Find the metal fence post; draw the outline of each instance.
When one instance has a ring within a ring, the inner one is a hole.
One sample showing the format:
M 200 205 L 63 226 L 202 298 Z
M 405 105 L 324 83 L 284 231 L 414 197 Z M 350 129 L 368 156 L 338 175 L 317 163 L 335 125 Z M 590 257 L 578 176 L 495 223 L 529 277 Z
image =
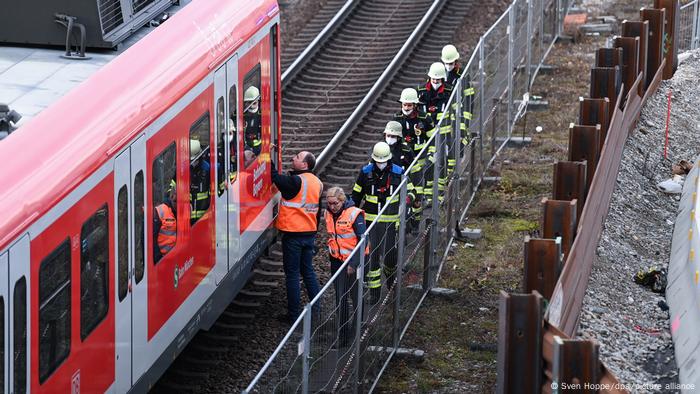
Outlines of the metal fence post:
M 439 179 L 443 169 L 444 152 L 445 148 L 442 143 L 443 137 L 440 131 L 445 122 L 443 114 L 443 120 L 438 122 L 437 131 L 434 142 L 436 149 L 434 157 L 433 180 L 433 184 L 431 212 L 431 218 L 433 225 L 430 234 L 430 251 L 429 268 L 427 273 L 428 277 L 428 289 L 434 288 L 433 268 L 435 264 L 438 241 L 438 229 L 440 205 L 440 184 Z
M 457 88 L 455 96 L 455 101 L 456 107 L 455 111 L 456 115 L 454 139 L 455 159 L 456 161 L 453 176 L 455 177 L 450 181 L 454 182 L 453 192 L 451 196 L 452 202 L 449 206 L 453 208 L 458 206 L 459 200 L 461 193 L 461 179 L 463 171 L 463 159 L 465 156 L 468 145 L 462 146 L 462 132 L 461 125 L 467 120 L 463 118 L 463 79 L 459 79 L 457 83 Z M 448 212 L 450 219 L 449 231 L 456 230 L 458 223 L 456 219 L 458 212 Z M 465 133 L 470 132 L 465 127 Z M 448 182 L 447 187 L 452 182 Z
M 700 15 L 699 11 L 700 9 L 699 4 L 700 0 L 695 0 L 693 7 L 693 27 L 691 37 L 691 50 L 698 48 L 700 39 L 700 35 L 698 19 Z
M 530 90 L 533 81 L 531 80 L 532 72 L 532 52 L 533 50 L 532 39 L 534 31 L 532 24 L 532 10 L 533 6 L 532 4 L 534 0 L 526 0 L 527 4 L 527 62 L 527 87 L 526 91 Z
M 397 257 L 396 278 L 395 292 L 396 296 L 394 308 L 393 337 L 393 345 L 394 349 L 398 348 L 400 337 L 401 325 L 400 316 L 401 294 L 401 289 L 403 269 L 405 262 L 405 242 L 407 223 L 407 214 L 408 210 L 406 205 L 407 197 L 407 186 L 410 181 L 408 174 L 403 174 L 402 185 L 400 191 L 399 224 L 399 233 Z
M 312 312 L 311 305 L 309 304 L 304 307 L 303 336 L 303 346 L 302 369 L 302 393 L 307 394 L 309 391 L 309 371 L 310 347 L 311 326 Z
M 478 176 L 480 180 L 483 176 L 484 152 L 484 142 L 483 144 L 485 129 L 484 131 L 485 119 L 485 104 L 486 100 L 485 98 L 487 89 L 485 85 L 485 69 L 484 71 L 485 63 L 485 43 L 484 36 L 480 37 L 478 49 L 479 51 L 479 86 L 480 92 L 479 97 L 480 101 L 479 110 L 479 172 Z
M 564 0 L 556 0 L 556 31 L 556 35 L 553 39 L 555 42 L 557 37 L 561 36 L 562 32 L 563 19 L 562 12 L 563 14 L 562 7 L 562 1 Z
M 512 111 L 513 103 L 513 87 L 514 53 L 515 11 L 514 2 L 509 8 L 507 12 L 509 13 L 509 22 L 507 34 L 508 36 L 508 96 L 507 119 L 507 135 L 508 139 L 511 137 L 513 124 L 513 115 Z
M 364 301 L 363 297 L 364 289 L 364 277 L 366 257 L 364 252 L 367 244 L 367 233 L 363 234 L 359 243 L 360 261 L 356 272 L 357 290 L 358 294 L 357 299 L 357 309 L 355 321 L 356 325 L 355 340 L 355 346 L 354 373 L 354 378 L 352 381 L 353 393 L 356 394 L 361 391 L 359 386 L 361 377 L 360 365 L 361 351 L 362 324 L 364 319 L 363 314 L 363 307 Z

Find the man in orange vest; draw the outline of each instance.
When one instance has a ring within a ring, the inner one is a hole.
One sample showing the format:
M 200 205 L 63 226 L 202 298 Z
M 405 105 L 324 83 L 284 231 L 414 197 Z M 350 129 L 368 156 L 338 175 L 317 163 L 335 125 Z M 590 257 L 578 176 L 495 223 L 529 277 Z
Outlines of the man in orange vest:
M 280 320 L 290 323 L 294 322 L 301 312 L 299 279 L 300 273 L 304 281 L 310 301 L 319 293 L 320 287 L 311 262 L 315 253 L 314 244 L 320 218 L 320 202 L 323 186 L 322 182 L 312 173 L 316 161 L 314 155 L 309 152 L 303 151 L 292 157 L 292 172 L 288 175 L 278 174 L 273 162 L 272 171 L 272 181 L 280 191 L 282 197 L 279 212 L 276 221 L 276 228 L 282 233 L 283 264 L 286 280 L 288 311 L 287 315 L 280 316 Z
M 176 183 L 172 179 L 169 184 L 167 197 L 162 203 L 155 207 L 155 211 L 153 219 L 153 232 L 155 240 L 154 245 L 154 262 L 158 262 L 161 258 L 172 250 L 176 244 L 177 226 L 177 200 Z
M 328 245 L 331 268 L 331 275 L 334 275 L 347 259 L 350 258 L 345 272 L 341 274 L 334 280 L 336 309 L 338 316 L 339 344 L 344 349 L 350 344 L 351 334 L 354 328 L 354 324 L 350 319 L 351 314 L 349 309 L 348 296 L 352 297 L 353 307 L 358 308 L 357 279 L 355 273 L 360 261 L 360 253 L 351 254 L 366 230 L 365 214 L 362 209 L 355 207 L 352 199 L 348 199 L 343 190 L 338 187 L 333 187 L 327 191 L 325 221 L 328 234 Z M 369 247 L 367 244 L 364 251 L 365 255 L 369 256 Z M 370 261 L 367 257 L 364 261 Z

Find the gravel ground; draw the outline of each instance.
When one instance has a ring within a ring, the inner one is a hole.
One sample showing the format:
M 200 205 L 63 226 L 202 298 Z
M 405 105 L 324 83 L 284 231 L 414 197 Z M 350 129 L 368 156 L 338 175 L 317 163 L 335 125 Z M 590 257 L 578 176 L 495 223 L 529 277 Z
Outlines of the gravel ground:
M 667 268 L 670 256 L 671 238 L 679 197 L 668 195 L 656 190 L 655 184 L 670 177 L 671 164 L 683 159 L 693 160 L 699 153 L 700 135 L 697 131 L 700 126 L 700 109 L 697 105 L 700 97 L 697 87 L 700 83 L 700 52 L 695 51 L 679 68 L 673 79 L 662 83 L 659 89 L 646 104 L 637 127 L 630 135 L 625 147 L 615 190 L 589 283 L 581 317 L 580 336 L 600 341 L 600 357 L 621 382 L 632 385 L 647 385 L 632 390 L 639 393 L 676 392 L 665 385 L 679 381 L 669 326 L 669 314 L 658 305 L 665 297 L 633 282 L 633 276 L 639 270 L 654 266 Z M 672 108 L 668 156 L 668 160 L 663 159 L 663 150 L 667 102 L 667 93 L 672 91 Z

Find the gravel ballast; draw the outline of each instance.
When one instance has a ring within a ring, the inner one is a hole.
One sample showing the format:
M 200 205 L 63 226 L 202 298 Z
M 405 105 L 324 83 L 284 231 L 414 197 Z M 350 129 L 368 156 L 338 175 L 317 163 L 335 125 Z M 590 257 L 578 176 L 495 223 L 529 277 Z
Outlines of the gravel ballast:
M 678 392 L 678 374 L 669 326 L 669 318 L 664 295 L 656 293 L 632 281 L 636 272 L 650 267 L 667 268 L 671 249 L 671 238 L 680 195 L 669 195 L 657 190 L 656 185 L 671 176 L 671 164 L 683 159 L 692 160 L 700 153 L 700 92 L 697 88 L 700 84 L 700 51 L 693 51 L 680 65 L 672 80 L 662 82 L 658 90 L 646 103 L 636 128 L 630 134 L 624 150 L 614 193 L 599 244 L 580 319 L 579 337 L 599 340 L 601 360 L 622 383 L 633 386 L 631 391 L 641 393 Z M 663 157 L 669 90 L 672 94 L 668 159 Z

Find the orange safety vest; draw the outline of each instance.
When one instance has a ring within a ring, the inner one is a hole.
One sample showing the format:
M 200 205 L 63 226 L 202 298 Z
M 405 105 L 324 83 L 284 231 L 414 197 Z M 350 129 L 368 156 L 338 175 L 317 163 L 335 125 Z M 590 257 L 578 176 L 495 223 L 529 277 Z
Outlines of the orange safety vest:
M 291 232 L 310 232 L 317 231 L 318 226 L 317 217 L 319 206 L 322 184 L 320 180 L 314 175 L 308 172 L 299 174 L 302 182 L 300 190 L 295 197 L 290 200 L 281 199 L 279 213 L 276 222 L 276 226 L 280 231 Z
M 171 208 L 166 204 L 161 204 L 156 207 L 157 213 L 161 222 L 161 226 L 158 234 L 157 241 L 161 254 L 164 255 L 171 251 L 174 247 L 176 243 L 176 235 L 177 231 L 176 226 L 176 219 Z
M 344 209 L 336 221 L 332 214 L 328 209 L 325 214 L 326 228 L 329 234 L 328 243 L 329 253 L 331 257 L 345 261 L 350 255 L 359 242 L 359 240 L 353 229 L 353 225 L 358 215 L 366 215 L 362 209 L 352 206 Z M 369 254 L 369 245 L 366 245 L 365 254 Z

